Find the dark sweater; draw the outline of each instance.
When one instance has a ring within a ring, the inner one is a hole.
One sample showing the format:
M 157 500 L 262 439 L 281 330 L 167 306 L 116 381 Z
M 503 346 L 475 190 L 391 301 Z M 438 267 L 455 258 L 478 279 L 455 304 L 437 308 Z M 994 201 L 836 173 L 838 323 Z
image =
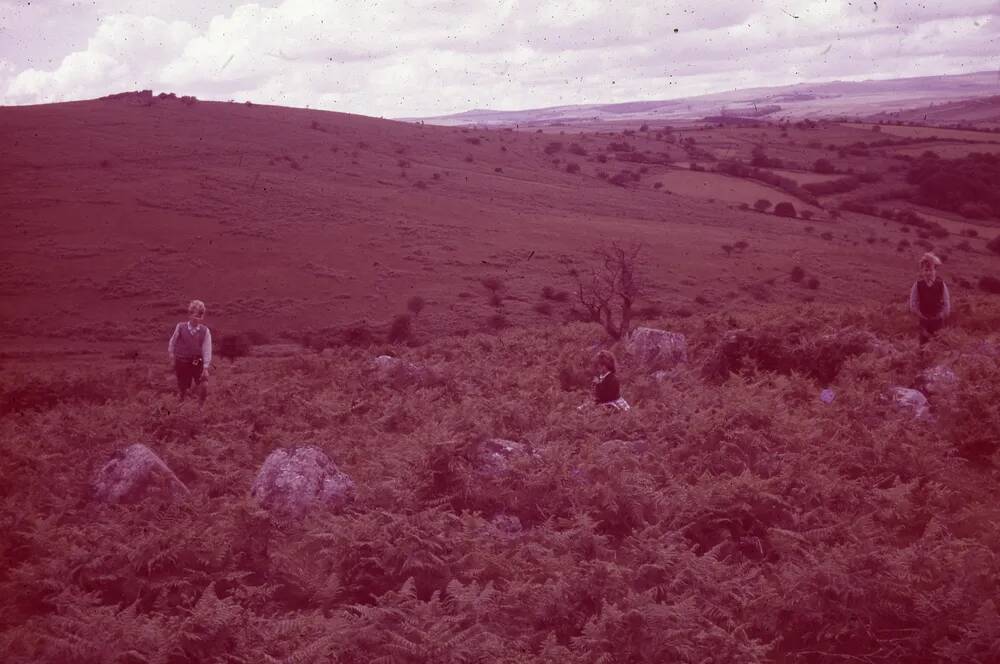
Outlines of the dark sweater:
M 599 404 L 613 402 L 620 398 L 620 384 L 614 372 L 609 372 L 602 378 L 595 383 L 595 401 Z
M 940 277 L 936 277 L 933 283 L 928 285 L 924 279 L 917 280 L 912 287 L 910 295 L 910 308 L 913 313 L 929 319 L 941 319 L 949 317 L 951 308 L 949 291 L 947 285 Z
M 918 297 L 918 304 L 921 314 L 929 318 L 938 318 L 943 307 L 944 295 L 944 287 L 943 282 L 940 278 L 936 278 L 933 283 L 929 285 L 922 279 L 917 281 Z

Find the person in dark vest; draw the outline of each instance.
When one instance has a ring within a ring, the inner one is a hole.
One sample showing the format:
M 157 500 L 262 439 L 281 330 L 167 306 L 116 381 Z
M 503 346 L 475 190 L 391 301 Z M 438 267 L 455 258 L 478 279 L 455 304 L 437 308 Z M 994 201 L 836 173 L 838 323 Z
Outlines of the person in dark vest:
M 594 393 L 595 403 L 615 410 L 627 411 L 631 408 L 621 395 L 621 387 L 616 372 L 617 364 L 615 356 L 609 351 L 603 349 L 595 357 L 594 364 L 597 375 L 594 380 Z
M 199 399 L 203 403 L 207 395 L 207 380 L 212 359 L 212 342 L 210 330 L 203 322 L 206 311 L 205 304 L 199 300 L 192 300 L 188 306 L 189 320 L 176 325 L 168 345 L 168 352 L 177 377 L 179 397 L 182 401 L 193 384 L 199 389 Z
M 942 261 L 932 253 L 928 252 L 923 255 L 920 260 L 921 274 L 911 289 L 909 301 L 910 311 L 919 318 L 919 342 L 922 347 L 943 325 L 945 320 L 950 315 L 950 295 L 947 286 L 936 271 Z

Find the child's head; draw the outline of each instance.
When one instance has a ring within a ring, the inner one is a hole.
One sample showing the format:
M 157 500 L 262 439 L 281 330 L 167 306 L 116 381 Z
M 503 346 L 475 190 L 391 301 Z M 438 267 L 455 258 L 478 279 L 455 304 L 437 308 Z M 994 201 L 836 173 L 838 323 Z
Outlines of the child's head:
M 616 358 L 609 350 L 600 350 L 594 358 L 594 363 L 596 368 L 601 371 L 616 372 Z
M 922 255 L 919 262 L 921 274 L 929 280 L 934 278 L 937 266 L 941 265 L 941 260 L 935 254 L 928 252 Z
M 200 322 L 204 319 L 206 311 L 206 305 L 200 300 L 192 300 L 188 306 L 188 313 L 191 320 L 196 322 Z

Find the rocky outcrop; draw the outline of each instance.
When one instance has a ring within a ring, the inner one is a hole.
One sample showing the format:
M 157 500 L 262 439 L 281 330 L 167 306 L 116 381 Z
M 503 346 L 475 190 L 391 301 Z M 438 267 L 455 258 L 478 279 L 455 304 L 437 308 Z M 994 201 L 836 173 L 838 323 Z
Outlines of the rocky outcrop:
M 650 372 L 661 370 L 670 369 L 688 361 L 687 344 L 686 337 L 682 334 L 644 327 L 634 329 L 626 340 L 624 346 L 628 357 L 643 370 Z

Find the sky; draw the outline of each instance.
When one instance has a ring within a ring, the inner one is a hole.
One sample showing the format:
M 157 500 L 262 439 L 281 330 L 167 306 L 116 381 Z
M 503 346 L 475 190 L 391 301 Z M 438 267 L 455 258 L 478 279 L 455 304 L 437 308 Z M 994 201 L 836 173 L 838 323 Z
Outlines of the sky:
M 1000 70 L 1000 0 L 695 0 L 653 2 L 598 0 L 257 0 L 0 0 L 0 105 L 22 105 L 93 98 L 115 92 L 148 88 L 206 99 L 245 101 L 331 110 L 386 117 L 430 116 L 476 109 L 512 110 L 574 104 L 666 99 L 741 88 L 831 80 L 855 80 Z

